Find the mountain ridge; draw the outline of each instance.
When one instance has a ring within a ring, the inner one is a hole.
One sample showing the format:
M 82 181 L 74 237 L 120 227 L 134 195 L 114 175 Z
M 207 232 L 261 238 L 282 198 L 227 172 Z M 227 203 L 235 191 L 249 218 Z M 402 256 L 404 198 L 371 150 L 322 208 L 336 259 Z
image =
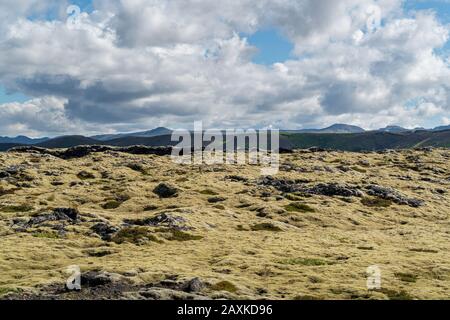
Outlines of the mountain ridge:
M 339 134 L 352 133 L 375 132 L 397 132 L 395 133 L 413 131 L 428 131 L 433 132 L 450 130 L 450 125 L 439 126 L 431 129 L 421 128 L 408 129 L 395 125 L 391 125 L 375 130 L 366 130 L 358 126 L 346 124 L 341 124 L 337 123 L 325 128 L 319 129 L 299 129 L 287 130 L 281 129 L 280 132 L 291 133 L 328 133 Z M 99 141 L 108 141 L 128 137 L 155 137 L 173 134 L 173 130 L 165 127 L 159 127 L 150 130 L 135 132 L 125 133 L 103 134 L 84 137 Z M 56 139 L 63 137 L 78 136 L 82 135 L 68 135 L 53 137 L 32 138 L 22 135 L 16 137 L 0 136 L 0 143 L 4 144 L 8 143 L 12 143 L 28 145 L 33 145 Z
M 375 151 L 389 149 L 424 147 L 430 146 L 450 148 L 450 130 L 410 130 L 396 126 L 391 126 L 375 131 L 366 131 L 360 127 L 337 124 L 330 127 L 313 131 L 298 131 L 292 130 L 281 131 L 280 143 L 283 149 L 305 149 L 313 147 L 346 151 Z M 106 135 L 98 136 L 104 140 L 78 135 L 61 136 L 51 139 L 36 139 L 37 143 L 28 143 L 0 142 L 0 151 L 6 151 L 14 147 L 28 145 L 51 149 L 76 147 L 82 145 L 102 145 L 122 147 L 141 145 L 152 147 L 165 146 L 173 146 L 178 143 L 171 140 L 171 130 L 161 127 L 152 130 L 140 132 L 141 136 L 136 136 L 132 134 L 118 135 L 111 135 L 114 139 L 107 140 Z

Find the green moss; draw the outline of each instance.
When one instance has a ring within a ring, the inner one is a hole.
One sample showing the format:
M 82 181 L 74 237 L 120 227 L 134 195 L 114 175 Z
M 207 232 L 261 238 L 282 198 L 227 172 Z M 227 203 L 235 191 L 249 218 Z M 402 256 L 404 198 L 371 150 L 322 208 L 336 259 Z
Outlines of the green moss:
M 0 188 L 0 197 L 6 195 L 10 194 L 14 194 L 15 190 L 9 189 L 11 190 L 8 190 L 4 189 L 1 185 Z
M 159 207 L 154 205 L 149 205 L 145 207 L 144 210 L 145 212 L 157 210 Z
M 24 204 L 20 205 L 6 206 L 0 207 L 0 211 L 9 213 L 22 212 L 28 212 L 33 210 L 34 209 L 32 206 Z
M 286 206 L 285 205 L 285 210 L 289 212 L 295 212 L 310 213 L 315 212 L 315 209 L 305 204 L 297 202 L 294 202 L 290 204 Z
M 119 208 L 121 205 L 123 203 L 115 200 L 111 200 L 113 201 L 109 201 L 102 205 L 102 208 L 106 210 L 110 210 Z
M 226 201 L 227 199 L 223 197 L 221 197 L 215 196 L 217 197 L 212 197 L 208 198 L 208 202 L 212 204 L 213 204 Z
M 110 250 L 103 250 L 99 249 L 97 250 L 93 249 L 91 250 L 87 250 L 83 252 L 86 254 L 90 257 L 104 257 L 113 254 L 114 252 Z
M 370 251 L 374 250 L 374 247 L 370 246 L 358 246 L 357 249 L 361 250 Z
M 21 291 L 20 289 L 17 289 L 5 287 L 0 287 L 0 297 L 4 296 L 10 293 L 17 293 Z
M 433 254 L 440 252 L 437 250 L 421 248 L 410 248 L 412 249 L 408 249 L 413 252 L 426 253 L 435 253 Z
M 303 200 L 303 197 L 293 194 L 287 194 L 283 196 L 288 200 L 293 201 L 299 201 Z
M 170 241 L 178 241 L 182 242 L 187 241 L 200 240 L 204 238 L 202 236 L 198 236 L 192 235 L 188 233 L 178 230 L 171 230 L 171 236 L 167 239 Z
M 243 226 L 243 225 L 238 225 L 236 228 L 237 231 L 250 231 Z
M 86 180 L 95 179 L 95 175 L 89 172 L 85 171 L 82 171 L 78 173 L 77 176 L 80 180 Z
M 393 201 L 379 198 L 372 198 L 366 197 L 361 200 L 361 202 L 362 204 L 368 207 L 377 207 L 386 208 L 391 206 Z
M 297 258 L 293 259 L 290 259 L 279 262 L 282 264 L 289 265 L 294 265 L 313 266 L 317 266 L 332 265 L 333 263 L 324 260 L 311 258 Z
M 396 278 L 397 278 L 402 281 L 405 282 L 411 283 L 415 283 L 417 280 L 418 276 L 413 274 L 407 273 L 395 273 Z
M 402 291 L 398 291 L 387 289 L 383 289 L 378 291 L 384 294 L 391 300 L 413 300 L 413 298 L 410 294 L 403 290 Z
M 54 239 L 58 239 L 60 238 L 58 234 L 53 232 L 45 231 L 40 231 L 33 233 L 33 237 L 39 238 Z
M 209 189 L 207 189 L 199 192 L 199 193 L 203 195 L 215 196 L 219 194 Z
M 215 284 L 211 287 L 212 290 L 217 291 L 226 291 L 232 293 L 234 293 L 238 291 L 238 288 L 232 283 L 228 281 L 222 281 Z
M 129 227 L 121 230 L 113 236 L 112 241 L 118 244 L 122 244 L 127 242 L 134 244 L 141 244 L 148 241 L 160 243 L 162 242 L 155 236 L 145 227 Z
M 353 167 L 351 167 L 351 169 L 357 172 L 362 173 L 366 173 L 367 171 L 368 170 L 355 166 Z
M 137 163 L 131 163 L 127 165 L 128 168 L 132 170 L 140 173 L 145 174 L 147 173 L 145 169 L 141 164 Z
M 276 226 L 271 223 L 260 223 L 262 224 L 257 224 L 252 226 L 251 229 L 253 231 L 267 231 L 276 232 L 280 232 L 283 230 L 277 226 Z

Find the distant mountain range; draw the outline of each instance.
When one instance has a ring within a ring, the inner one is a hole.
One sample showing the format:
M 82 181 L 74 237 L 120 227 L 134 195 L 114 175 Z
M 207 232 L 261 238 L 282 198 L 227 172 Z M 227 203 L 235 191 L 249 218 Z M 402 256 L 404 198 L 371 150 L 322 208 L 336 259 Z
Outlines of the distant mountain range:
M 312 129 L 292 130 L 286 132 L 297 133 L 361 133 L 366 131 L 364 129 L 357 126 L 342 124 L 335 124 L 331 126 L 323 129 Z
M 18 136 L 13 138 L 9 137 L 0 137 L 0 143 L 3 144 L 8 143 L 29 145 L 36 144 L 50 139 L 46 137 L 45 138 L 41 138 L 35 139 L 24 136 Z
M 127 137 L 153 137 L 157 136 L 170 135 L 172 134 L 172 130 L 162 127 L 160 127 L 155 129 L 147 131 L 131 133 L 115 134 L 109 134 L 92 136 L 91 138 L 97 140 L 101 141 L 105 141 L 117 139 Z
M 373 131 L 367 131 L 359 127 L 345 124 L 336 124 L 327 128 L 321 129 L 291 130 L 285 130 L 281 132 L 281 147 L 285 149 L 292 148 L 305 148 L 316 147 L 348 151 L 364 151 L 402 148 L 425 147 L 429 146 L 450 148 L 450 126 L 445 126 L 429 129 L 418 128 L 411 130 L 396 126 L 389 126 L 385 128 Z M 46 138 L 34 139 L 23 136 L 14 138 L 0 137 L 0 151 L 6 151 L 13 147 L 25 145 L 33 145 L 45 148 L 67 148 L 82 145 L 104 145 L 125 147 L 134 145 L 157 146 L 165 146 L 178 144 L 171 141 L 172 130 L 161 127 L 152 130 L 133 133 L 99 135 L 88 137 L 78 135 L 72 136 L 64 136 L 53 138 Z

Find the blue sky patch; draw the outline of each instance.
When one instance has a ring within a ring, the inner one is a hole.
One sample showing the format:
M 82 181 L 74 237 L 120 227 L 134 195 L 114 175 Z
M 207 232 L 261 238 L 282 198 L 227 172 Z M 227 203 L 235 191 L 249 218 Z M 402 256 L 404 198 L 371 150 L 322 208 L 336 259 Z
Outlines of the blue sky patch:
M 11 93 L 6 91 L 4 87 L 0 86 L 0 104 L 6 103 L 17 102 L 22 103 L 30 99 L 29 98 L 24 95 L 19 93 Z
M 294 48 L 293 44 L 290 42 L 275 29 L 265 29 L 248 36 L 248 40 L 249 44 L 254 46 L 258 48 L 258 53 L 253 57 L 253 62 L 258 64 L 269 65 L 279 62 L 283 62 L 291 58 L 291 54 Z

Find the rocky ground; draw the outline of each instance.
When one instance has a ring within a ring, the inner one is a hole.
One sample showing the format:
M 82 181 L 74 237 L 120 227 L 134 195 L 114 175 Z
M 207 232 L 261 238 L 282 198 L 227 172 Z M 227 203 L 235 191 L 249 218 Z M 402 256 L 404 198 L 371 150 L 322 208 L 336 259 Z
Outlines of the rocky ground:
M 450 299 L 450 150 L 389 151 L 377 153 L 350 153 L 308 150 L 283 155 L 280 173 L 273 177 L 261 177 L 259 166 L 187 166 L 173 163 L 165 151 L 149 152 L 138 149 L 117 150 L 108 148 L 91 152 L 72 150 L 61 152 L 45 152 L 38 150 L 0 154 L 0 294 L 3 299 L 408 299 Z M 379 290 L 367 290 L 367 268 L 374 265 L 380 267 L 382 286 Z M 75 265 L 81 268 L 81 291 L 67 290 L 68 267 Z

